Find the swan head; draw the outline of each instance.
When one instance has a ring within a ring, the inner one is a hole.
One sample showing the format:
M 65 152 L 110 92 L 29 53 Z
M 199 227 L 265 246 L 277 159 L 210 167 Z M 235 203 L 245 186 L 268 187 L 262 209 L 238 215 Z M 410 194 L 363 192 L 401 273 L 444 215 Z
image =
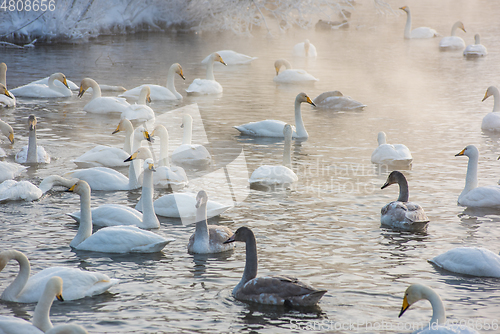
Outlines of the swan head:
M 62 73 L 57 73 L 53 74 L 50 76 L 54 78 L 54 80 L 58 80 L 61 81 L 69 90 L 69 85 L 68 87 L 66 76 Z
M 181 125 L 181 128 L 183 128 L 187 126 L 188 124 L 192 124 L 193 120 L 191 115 L 189 114 L 184 114 L 182 120 L 183 118 L 183 121 Z
M 0 129 L 2 133 L 3 134 L 8 138 L 11 144 L 14 144 L 14 132 L 12 127 L 7 123 L 0 120 Z
M 245 242 L 249 239 L 254 238 L 254 233 L 247 227 L 244 226 L 239 228 L 236 231 L 228 240 L 224 241 L 224 245 L 225 244 L 237 241 Z
M 78 180 L 75 184 L 68 189 L 68 192 L 72 192 L 82 195 L 86 193 L 90 193 L 91 190 L 89 185 L 86 181 L 82 180 Z
M 216 52 L 212 54 L 212 58 L 214 62 L 217 61 L 226 66 L 227 66 L 227 65 L 222 58 L 219 53 Z
M 60 301 L 64 301 L 62 294 L 63 290 L 63 281 L 61 277 L 57 276 L 53 276 L 47 281 L 45 289 L 47 289 L 52 293 L 54 293 L 55 297 Z
M 147 103 L 151 103 L 151 99 L 150 94 L 151 96 L 151 91 L 150 87 L 146 85 L 141 89 L 139 101 L 141 101 L 141 96 Z
M 399 316 L 400 318 L 408 308 L 413 304 L 420 300 L 424 299 L 428 299 L 430 294 L 435 294 L 432 289 L 422 284 L 412 284 L 406 289 L 401 310 Z
M 144 170 L 149 170 L 153 172 L 156 172 L 155 165 L 154 167 L 154 162 L 152 158 L 146 158 L 143 166 Z
M 157 131 L 159 136 L 164 135 L 166 134 L 168 137 L 168 132 L 166 128 L 162 125 L 161 124 L 157 124 L 154 128 L 150 135 L 151 137 L 155 137 L 153 136 L 157 135 Z
M 477 45 L 480 44 L 480 34 L 475 34 L 474 39 L 476 41 L 473 43 Z
M 92 87 L 93 84 L 97 84 L 98 83 L 94 80 L 90 78 L 84 78 L 81 82 L 79 91 L 78 96 L 80 99 L 88 88 Z
M 280 68 L 283 66 L 285 66 L 286 69 L 291 69 L 291 64 L 285 59 L 279 59 L 275 61 L 274 66 L 276 71 L 276 75 L 280 74 L 279 73 Z
M 410 13 L 410 10 L 408 6 L 405 6 L 398 8 L 406 12 L 407 14 Z
M 181 65 L 179 63 L 175 63 L 171 66 L 174 68 L 175 72 L 176 73 L 184 80 L 185 80 L 185 76 L 183 75 L 183 71 Z
M 296 96 L 296 102 L 303 103 L 301 102 L 306 102 L 314 106 L 317 106 L 314 103 L 306 93 L 302 92 Z
M 382 189 L 383 189 L 389 186 L 389 185 L 399 183 L 399 181 L 401 178 L 406 180 L 405 175 L 398 171 L 392 171 L 384 184 L 381 188 Z
M 133 135 L 135 140 L 142 141 L 142 140 L 146 140 L 152 143 L 153 141 L 149 133 L 143 126 L 139 126 L 139 127 L 135 129 Z
M 454 26 L 456 26 L 456 28 L 463 30 L 465 33 L 466 31 L 464 25 L 461 21 L 457 21 Z
M 13 97 L 8 91 L 5 85 L 0 83 L 0 94 L 2 94 L 12 99 L 13 99 Z
M 471 144 L 471 145 L 466 146 L 463 150 L 456 154 L 455 156 L 464 156 L 464 155 L 470 158 L 470 157 L 475 156 L 476 158 L 479 154 L 479 152 L 476 146 Z
M 141 147 L 135 151 L 131 156 L 124 160 L 124 162 L 133 161 L 131 160 L 140 159 L 148 159 L 152 158 L 152 154 L 148 147 Z
M 28 119 L 29 130 L 32 131 L 36 129 L 37 120 L 35 116 L 36 115 L 30 115 Z
M 112 133 L 113 134 L 117 133 L 121 131 L 126 131 L 127 128 L 129 128 L 133 129 L 133 126 L 129 119 L 124 118 L 122 119 L 121 119 L 117 127 Z
M 495 95 L 495 93 L 498 93 L 498 89 L 494 86 L 489 86 L 482 100 L 483 101 L 487 99 L 489 97 L 493 95 Z
M 195 207 L 198 208 L 203 205 L 207 203 L 208 201 L 208 197 L 207 193 L 203 190 L 200 190 L 197 195 L 196 198 L 196 202 Z

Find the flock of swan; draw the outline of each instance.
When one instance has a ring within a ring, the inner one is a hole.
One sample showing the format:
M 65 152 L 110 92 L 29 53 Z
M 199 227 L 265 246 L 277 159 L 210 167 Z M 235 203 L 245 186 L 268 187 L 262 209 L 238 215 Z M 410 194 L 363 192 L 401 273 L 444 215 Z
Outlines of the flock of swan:
M 189 184 L 185 169 L 202 169 L 211 166 L 212 156 L 203 145 L 192 143 L 193 118 L 188 114 L 183 115 L 183 143 L 168 156 L 169 135 L 165 126 L 155 123 L 155 112 L 146 104 L 153 100 L 179 100 L 184 97 L 175 89 L 174 77 L 186 79 L 180 64 L 172 64 L 167 75 L 166 86 L 146 84 L 127 90 L 120 86 L 104 86 L 89 78 L 84 78 L 78 87 L 62 73 L 54 73 L 48 77 L 11 90 L 7 89 L 6 76 L 7 66 L 3 62 L 0 66 L 0 107 L 13 107 L 25 98 L 53 98 L 70 97 L 76 89 L 79 97 L 91 91 L 91 100 L 82 109 L 89 113 L 120 113 L 120 121 L 114 133 L 125 133 L 124 149 L 99 145 L 72 160 L 79 167 L 62 175 L 53 175 L 46 178 L 37 186 L 27 181 L 14 181 L 27 169 L 26 165 L 49 164 L 52 160 L 43 147 L 36 143 L 37 118 L 31 114 L 28 119 L 29 142 L 15 156 L 15 162 L 0 161 L 0 201 L 17 200 L 34 201 L 55 186 L 63 186 L 80 197 L 80 211 L 68 213 L 80 226 L 69 246 L 74 249 L 106 253 L 157 253 L 175 239 L 163 237 L 149 230 L 161 228 L 157 216 L 174 217 L 191 216 L 196 225 L 187 245 L 187 251 L 192 254 L 210 254 L 233 250 L 235 241 L 244 242 L 246 247 L 246 262 L 242 278 L 232 291 L 235 299 L 264 304 L 295 306 L 315 305 L 327 291 L 312 287 L 291 277 L 283 276 L 257 277 L 257 250 L 255 234 L 247 227 L 241 227 L 234 232 L 224 226 L 208 225 L 207 218 L 222 214 L 229 207 L 209 200 L 206 191 L 200 190 L 195 197 L 185 193 L 171 193 L 154 200 L 154 188 L 181 189 Z M 85 329 L 77 325 L 52 325 L 48 316 L 54 298 L 70 300 L 90 297 L 104 292 L 120 282 L 103 274 L 62 267 L 50 267 L 30 277 L 29 259 L 17 250 L 0 251 L 0 272 L 12 259 L 19 264 L 19 276 L 0 295 L 1 300 L 23 303 L 38 303 L 31 323 L 12 317 L 0 316 L 0 333 L 86 333 Z M 279 165 L 262 165 L 253 172 L 248 182 L 253 188 L 289 187 L 300 179 L 291 168 L 291 144 L 293 139 L 306 140 L 309 136 L 301 114 L 301 103 L 333 110 L 357 110 L 367 106 L 336 91 L 328 91 L 312 99 L 305 93 L 297 94 L 294 106 L 295 124 L 291 125 L 279 120 L 264 120 L 233 126 L 244 136 L 284 138 L 283 164 Z M 398 230 L 417 231 L 426 230 L 430 220 L 420 205 L 409 201 L 409 185 L 403 173 L 393 169 L 381 189 L 397 183 L 399 187 L 399 198 L 381 208 L 381 224 Z M 456 273 L 479 276 L 500 277 L 500 256 L 483 248 L 462 247 L 453 249 L 430 260 L 434 265 Z M 500 207 L 500 185 L 478 187 L 477 172 L 479 151 L 474 145 L 469 145 L 456 155 L 469 157 L 465 187 L 457 199 L 460 205 L 474 207 Z M 209 55 L 202 62 L 207 68 L 206 79 L 195 79 L 186 91 L 189 95 L 221 94 L 224 88 L 214 78 L 214 65 L 249 64 L 257 58 L 222 49 Z M 371 156 L 372 163 L 403 169 L 411 166 L 413 158 L 409 149 L 403 144 L 388 145 L 385 132 L 379 132 L 377 146 Z M 445 310 L 439 294 L 423 284 L 411 284 L 405 292 L 400 317 L 413 304 L 422 299 L 430 301 L 434 312 L 430 323 L 445 324 Z M 142 195 L 135 208 L 111 203 L 91 208 L 91 190 L 124 191 L 142 188 Z M 457 29 L 465 30 L 463 23 L 459 21 L 453 25 L 450 36 L 441 39 L 440 49 L 464 50 L 464 56 L 484 56 L 488 53 L 476 35 L 474 44 L 466 47 L 464 41 L 455 34 Z M 300 84 L 319 80 L 304 70 L 294 69 L 286 59 L 279 59 L 274 62 L 276 83 Z M 488 88 L 483 100 L 494 96 L 494 109 L 482 120 L 482 130 L 500 131 L 499 90 L 493 86 Z M 438 35 L 434 29 L 423 27 L 412 30 L 410 8 L 403 6 L 407 16 L 404 38 L 433 38 Z M 293 46 L 294 56 L 314 58 L 318 55 L 316 47 L 308 40 Z M 160 159 L 155 163 L 151 150 L 142 143 L 151 141 L 153 136 L 160 138 Z M 0 131 L 14 144 L 14 131 L 10 125 L 0 120 Z M 103 90 L 121 93 L 118 97 L 102 96 Z M 120 173 L 115 168 L 129 166 L 128 177 Z M 93 225 L 103 227 L 92 234 Z M 0 157 L 9 156 L 1 148 Z M 469 328 L 460 333 L 474 333 Z

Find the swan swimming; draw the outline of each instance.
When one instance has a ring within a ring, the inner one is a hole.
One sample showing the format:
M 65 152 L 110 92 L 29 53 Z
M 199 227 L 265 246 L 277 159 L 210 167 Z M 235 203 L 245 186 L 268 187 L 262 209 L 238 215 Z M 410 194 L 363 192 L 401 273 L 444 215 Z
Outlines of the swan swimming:
M 28 145 L 24 146 L 15 156 L 15 161 L 18 163 L 30 163 L 28 164 L 37 163 L 50 163 L 50 158 L 49 154 L 45 150 L 43 146 L 37 145 L 36 130 L 37 120 L 34 115 L 30 115 L 28 119 L 29 134 Z
M 422 27 L 416 28 L 412 30 L 411 28 L 412 24 L 412 21 L 410 9 L 408 6 L 404 6 L 399 8 L 404 11 L 405 11 L 407 15 L 407 19 L 404 31 L 404 38 L 407 39 L 421 39 L 437 37 L 439 34 L 434 29 L 426 27 Z
M 112 112 L 117 112 L 122 113 L 127 110 L 130 105 L 124 98 L 114 97 L 101 97 L 101 90 L 99 84 L 94 80 L 90 78 L 84 78 L 81 82 L 78 96 L 80 99 L 88 88 L 92 88 L 92 96 L 91 101 L 86 104 L 83 109 L 84 111 L 92 113 L 100 113 L 102 114 Z
M 274 67 L 276 71 L 276 75 L 273 80 L 274 82 L 281 83 L 311 83 L 319 80 L 304 70 L 300 69 L 292 69 L 290 62 L 285 59 L 279 59 L 275 61 Z M 285 70 L 280 72 L 281 66 L 285 66 Z
M 41 98 L 50 98 L 71 97 L 73 94 L 67 83 L 66 76 L 62 73 L 55 73 L 50 76 L 47 84 L 30 84 L 22 86 L 15 88 L 10 91 L 18 97 Z M 64 86 L 56 86 L 54 83 L 55 80 L 62 82 Z
M 475 34 L 474 40 L 474 44 L 467 45 L 467 46 L 462 54 L 466 57 L 472 57 L 470 58 L 477 57 L 486 56 L 487 54 L 487 50 L 485 46 L 481 44 L 480 39 L 480 34 Z
M 219 62 L 222 64 L 227 66 L 223 59 L 217 52 L 211 54 L 209 60 L 206 64 L 206 79 L 200 79 L 198 78 L 193 81 L 186 91 L 189 94 L 197 95 L 220 94 L 223 92 L 222 86 L 215 80 L 213 70 L 214 62 Z
M 464 40 L 460 37 L 456 35 L 456 31 L 458 28 L 466 32 L 465 28 L 462 22 L 461 21 L 457 21 L 452 27 L 450 36 L 443 37 L 440 42 L 439 45 L 440 50 L 444 51 L 445 50 L 462 50 L 465 48 L 465 44 Z

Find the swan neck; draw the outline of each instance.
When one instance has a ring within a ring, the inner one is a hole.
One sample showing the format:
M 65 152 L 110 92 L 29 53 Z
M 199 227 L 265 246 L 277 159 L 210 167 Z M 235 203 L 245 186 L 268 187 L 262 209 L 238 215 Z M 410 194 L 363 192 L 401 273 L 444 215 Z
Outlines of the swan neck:
M 172 65 L 169 69 L 168 73 L 167 74 L 167 83 L 166 87 L 175 95 L 178 95 L 174 93 L 177 93 L 174 82 L 174 78 L 176 73 L 175 71 L 176 69 L 174 65 Z
M 74 184 L 74 180 L 67 179 L 57 175 L 51 175 L 42 180 L 42 181 L 39 186 L 39 188 L 43 193 L 47 192 L 52 189 L 55 185 L 61 185 L 69 188 L 70 187 Z
M 195 237 L 195 241 L 198 245 L 202 244 L 208 251 L 209 245 L 209 233 L 207 219 L 207 203 L 203 203 L 197 208 L 196 213 L 196 222 Z
M 444 305 L 441 299 L 438 294 L 431 289 L 430 288 L 426 288 L 423 292 L 423 294 L 424 298 L 428 300 L 431 304 L 433 311 L 432 317 L 430 323 L 433 324 L 435 323 L 439 325 L 444 325 L 446 320 L 445 310 Z
M 211 57 L 210 61 L 207 62 L 206 67 L 207 65 L 206 75 L 206 79 L 209 80 L 213 80 L 215 81 L 214 75 L 213 71 L 214 63 L 213 57 Z
M 451 31 L 451 36 L 455 36 L 456 35 L 456 31 L 458 27 L 460 24 L 460 22 L 457 22 L 452 26 Z
M 160 134 L 160 153 L 159 166 L 171 167 L 170 166 L 168 154 L 169 146 L 169 139 L 168 134 L 166 131 L 162 130 Z
M 6 256 L 9 260 L 13 259 L 17 261 L 19 265 L 19 272 L 14 280 L 3 292 L 0 299 L 15 301 L 17 297 L 25 286 L 28 281 L 30 274 L 30 264 L 28 259 L 25 255 L 20 252 L 16 251 L 8 251 Z
M 411 39 L 411 30 L 412 22 L 411 15 L 410 11 L 407 11 L 407 19 L 404 32 L 404 38 L 407 39 Z
M 76 247 L 86 239 L 92 235 L 92 225 L 91 204 L 90 197 L 91 199 L 90 190 L 89 186 L 80 196 L 80 208 L 81 214 L 79 227 L 76 235 L 69 245 L 72 247 Z
M 478 183 L 477 175 L 478 171 L 478 157 L 477 155 L 473 155 L 469 157 L 469 158 L 466 177 L 465 187 L 461 195 L 463 195 L 467 193 L 471 190 L 477 187 Z
M 494 89 L 493 92 L 493 97 L 494 101 L 493 112 L 497 112 L 500 111 L 500 91 L 499 93 L 498 89 Z
M 29 163 L 35 163 L 38 161 L 37 156 L 37 146 L 36 131 L 36 127 L 35 127 L 31 130 L 30 128 L 29 135 L 27 158 L 26 162 Z
M 237 285 L 233 291 L 233 294 L 242 287 L 247 282 L 257 276 L 258 264 L 258 260 L 257 253 L 255 236 L 252 234 L 248 234 L 246 241 L 246 258 L 245 267 L 242 278 L 238 285 Z
M 290 168 L 291 170 L 291 140 L 290 136 L 285 136 L 284 144 L 283 163 L 284 166 Z
M 147 105 L 146 98 L 147 100 L 147 90 L 143 89 L 141 89 L 137 104 L 142 105 Z
M 131 190 L 136 189 L 140 186 L 139 182 L 140 166 L 141 161 L 139 159 L 135 159 L 131 161 L 129 168 L 129 176 L 128 174 L 129 180 L 129 189 Z
M 144 172 L 141 201 L 142 199 L 142 205 L 143 221 L 144 225 L 148 228 L 156 228 L 160 226 L 159 222 L 154 210 L 153 199 L 154 190 L 153 181 L 153 171 L 145 168 Z
M 184 123 L 184 128 L 182 144 L 184 145 L 187 144 L 187 145 L 191 145 L 192 137 L 192 121 L 191 119 L 189 121 L 185 122 Z
M 0 83 L 2 84 L 6 87 L 7 87 L 6 80 L 6 67 L 0 66 Z
M 296 137 L 299 138 L 308 138 L 308 134 L 305 128 L 302 117 L 301 110 L 301 102 L 296 99 L 295 102 L 295 117 Z
M 409 192 L 408 183 L 405 177 L 399 177 L 398 180 L 399 190 L 399 194 L 398 201 L 403 202 L 408 202 L 409 200 Z
M 101 97 L 101 90 L 99 84 L 94 80 L 93 79 L 90 83 L 90 87 L 92 88 L 93 92 L 92 96 L 92 100 Z
M 52 89 L 56 87 L 54 83 L 55 79 L 55 76 L 53 75 L 51 75 L 48 80 L 48 87 Z
M 473 44 L 479 45 L 480 43 L 480 36 L 481 35 L 477 34 L 475 36 L 475 43 Z
M 50 330 L 53 326 L 50 320 L 50 309 L 54 300 L 55 295 L 51 289 L 45 288 L 35 308 L 33 316 L 32 324 L 44 332 Z

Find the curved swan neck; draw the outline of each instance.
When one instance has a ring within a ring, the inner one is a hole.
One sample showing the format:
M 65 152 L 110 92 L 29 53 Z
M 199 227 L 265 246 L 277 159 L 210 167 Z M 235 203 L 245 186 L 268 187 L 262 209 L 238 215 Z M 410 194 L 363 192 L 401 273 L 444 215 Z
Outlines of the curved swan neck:
M 474 154 L 469 156 L 469 158 L 466 177 L 465 187 L 462 193 L 463 194 L 465 194 L 471 190 L 477 187 L 478 183 L 477 175 L 478 171 L 478 154 Z
M 132 136 L 134 132 L 134 130 L 133 126 L 129 120 L 124 119 L 124 121 L 122 124 L 123 128 L 124 126 L 125 134 L 124 147 L 124 151 L 130 154 L 132 154 Z
M 444 305 L 440 297 L 435 291 L 428 287 L 422 286 L 422 296 L 430 302 L 432 306 L 433 312 L 432 317 L 430 321 L 431 324 L 436 323 L 439 325 L 444 325 L 446 320 L 445 310 Z
M 401 175 L 399 175 L 397 180 L 399 187 L 399 196 L 397 201 L 404 202 L 408 202 L 409 198 L 409 192 L 408 183 L 405 177 Z
M 198 207 L 196 211 L 196 221 L 195 238 L 195 242 L 200 245 L 206 246 L 208 252 L 209 244 L 209 233 L 207 219 L 207 201 Z
M 459 21 L 457 22 L 452 26 L 451 31 L 451 36 L 455 36 L 456 35 L 456 31 L 459 26 L 463 24 Z
M 237 291 L 240 288 L 247 282 L 257 276 L 258 265 L 258 261 L 255 237 L 253 233 L 249 233 L 247 236 L 245 241 L 246 245 L 246 258 L 245 267 L 242 278 L 238 285 L 237 285 L 233 291 Z
M 147 101 L 148 89 L 142 88 L 144 89 L 141 89 L 138 99 L 137 104 L 142 105 L 147 105 Z
M 407 8 L 405 11 L 407 15 L 407 19 L 404 32 L 404 38 L 407 39 L 411 39 L 411 30 L 412 22 L 411 13 L 409 9 Z
M 33 326 L 34 326 L 45 332 L 53 328 L 53 326 L 50 320 L 50 309 L 57 293 L 55 290 L 57 288 L 53 284 L 55 278 L 59 279 L 62 285 L 62 280 L 58 277 L 53 277 L 48 281 L 38 302 L 35 308 L 32 321 Z M 62 290 L 62 287 L 59 288 Z
M 159 133 L 158 134 L 160 138 L 160 149 L 159 166 L 171 167 L 170 166 L 168 154 L 169 144 L 169 136 L 168 132 L 164 126 L 157 126 L 159 127 L 155 128 L 155 133 Z
M 92 100 L 98 98 L 100 98 L 102 93 L 99 85 L 95 80 L 91 79 L 87 81 L 89 82 L 88 83 L 91 88 L 92 88 L 93 92 L 92 96 Z
M 476 34 L 474 38 L 475 41 L 474 44 L 479 45 L 480 43 L 480 35 L 478 34 Z
M 28 259 L 25 255 L 18 251 L 12 250 L 10 251 L 5 251 L 1 253 L 1 263 L 6 265 L 9 260 L 13 259 L 17 261 L 19 265 L 19 272 L 14 281 L 2 292 L 1 299 L 7 300 L 14 301 L 19 294 L 23 289 L 28 281 L 30 274 L 30 264 Z
M 184 145 L 187 144 L 187 145 L 191 145 L 192 137 L 192 123 L 193 121 L 191 116 L 189 115 L 185 115 L 183 118 L 183 125 L 184 127 L 182 144 Z
M 70 187 L 75 183 L 74 180 L 67 179 L 57 175 L 51 175 L 42 180 L 42 181 L 39 186 L 39 189 L 44 193 L 45 193 L 52 189 L 53 186 L 58 185 L 64 186 L 69 188 Z
M 167 82 L 166 86 L 174 95 L 178 95 L 176 94 L 177 92 L 175 86 L 174 79 L 176 72 L 177 64 L 173 64 L 169 69 L 167 75 Z
M 71 247 L 75 247 L 77 246 L 86 239 L 92 235 L 92 225 L 91 204 L 91 200 L 90 187 L 87 185 L 83 191 L 79 193 L 80 197 L 80 208 L 81 214 L 79 227 L 76 235 L 70 244 Z
M 4 63 L 0 63 L 0 83 L 7 87 L 6 81 L 6 77 L 7 65 Z
M 494 106 L 492 111 L 495 112 L 496 112 L 500 111 L 500 94 L 499 90 L 495 87 L 494 87 L 490 90 L 492 90 L 492 93 L 494 101 Z
M 308 138 L 308 134 L 305 128 L 302 117 L 301 112 L 301 101 L 296 98 L 295 103 L 295 117 L 296 137 L 299 138 Z
M 291 146 L 292 138 L 291 133 L 286 133 L 288 134 L 285 134 L 284 146 L 283 161 L 283 165 L 291 169 Z
M 206 75 L 206 79 L 209 80 L 215 80 L 213 70 L 214 64 L 214 60 L 215 56 L 213 53 L 206 65 L 207 66 Z
M 32 126 L 30 126 L 29 135 L 28 147 L 27 158 L 26 162 L 29 163 L 34 163 L 38 162 L 37 153 L 37 148 L 36 129 L 36 125 Z
M 55 79 L 56 81 L 57 73 L 54 74 L 50 75 L 49 79 L 48 80 L 48 87 L 50 88 L 54 88 L 56 87 L 54 83 Z
M 156 228 L 160 226 L 158 219 L 155 213 L 153 202 L 154 187 L 153 182 L 153 171 L 148 168 L 144 170 L 142 193 L 141 198 L 142 202 L 143 224 L 149 228 Z

